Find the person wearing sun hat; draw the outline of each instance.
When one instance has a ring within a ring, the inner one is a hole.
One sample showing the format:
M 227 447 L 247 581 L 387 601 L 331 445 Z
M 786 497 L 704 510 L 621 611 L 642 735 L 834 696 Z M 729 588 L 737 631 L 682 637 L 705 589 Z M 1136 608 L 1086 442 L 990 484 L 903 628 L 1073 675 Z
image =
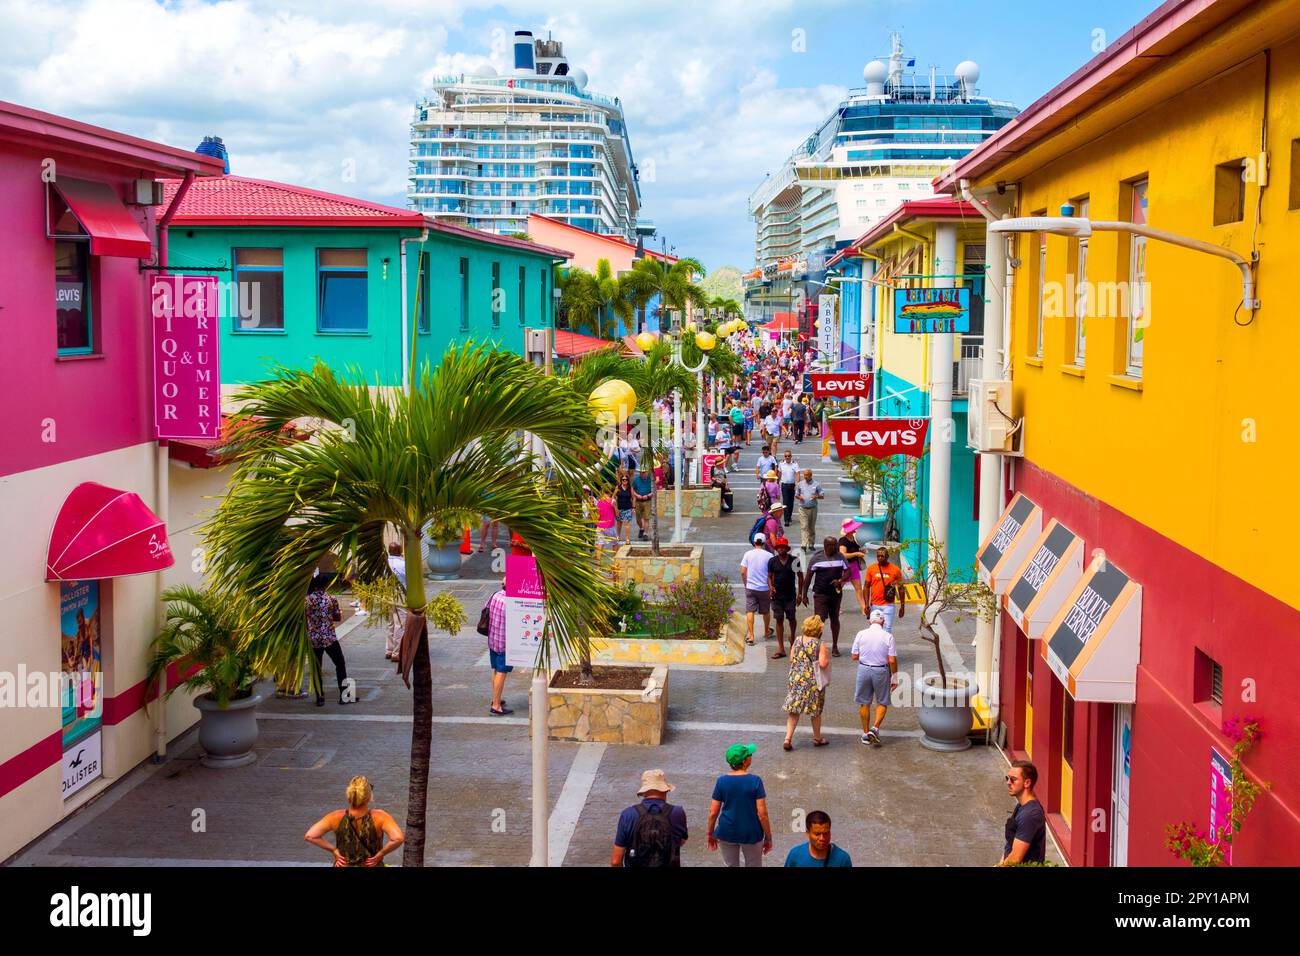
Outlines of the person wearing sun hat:
M 774 542 L 783 536 L 783 526 L 782 521 L 784 513 L 784 503 L 775 500 L 771 506 L 766 517 L 762 530 L 765 535 L 769 548 L 774 551 Z
M 842 536 L 839 540 L 839 550 L 849 569 L 849 582 L 855 592 L 861 612 L 867 615 L 867 603 L 862 582 L 862 563 L 866 556 L 855 536 L 863 524 L 856 518 L 848 518 L 841 525 Z
M 661 768 L 643 771 L 638 795 L 642 801 L 622 811 L 618 822 L 611 859 L 611 867 L 654 868 L 680 867 L 680 847 L 688 838 L 687 815 L 681 806 L 667 804 L 667 795 L 675 789 Z
M 745 867 L 761 867 L 763 855 L 771 851 L 773 844 L 765 791 L 761 778 L 749 771 L 756 748 L 755 744 L 734 744 L 726 750 L 725 758 L 730 770 L 716 779 L 708 820 L 707 845 L 710 851 L 720 850 L 726 867 L 739 867 L 742 855 Z

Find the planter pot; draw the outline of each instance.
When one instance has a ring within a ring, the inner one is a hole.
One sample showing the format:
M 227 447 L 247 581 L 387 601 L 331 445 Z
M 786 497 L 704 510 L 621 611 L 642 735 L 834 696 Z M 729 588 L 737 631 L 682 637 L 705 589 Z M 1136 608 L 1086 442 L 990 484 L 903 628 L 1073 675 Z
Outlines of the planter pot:
M 642 690 L 562 688 L 548 687 L 546 720 L 549 738 L 555 740 L 658 746 L 662 740 L 667 716 L 669 668 L 663 664 L 654 667 Z M 530 722 L 540 716 L 530 711 Z
M 703 548 L 698 545 L 661 545 L 661 556 L 653 556 L 648 543 L 620 546 L 614 557 L 615 578 L 621 582 L 633 582 L 642 590 L 669 587 L 673 584 L 700 580 L 703 575 Z
M 262 698 L 255 693 L 250 697 L 231 701 L 225 710 L 206 694 L 193 699 L 193 704 L 200 711 L 199 742 L 205 753 L 201 760 L 202 765 L 213 768 L 228 768 L 246 765 L 256 759 L 253 748 L 258 736 L 256 709 Z
M 972 725 L 972 700 L 979 690 L 975 683 L 961 678 L 948 678 L 949 687 L 938 687 L 936 676 L 924 679 L 921 685 L 921 705 L 918 712 L 918 719 L 924 734 L 920 741 L 922 745 L 931 750 L 952 752 L 963 751 L 971 747 L 969 736 Z
M 461 557 L 458 543 L 454 542 L 438 547 L 426 539 L 423 549 L 425 562 L 430 577 L 436 580 L 446 580 L 460 578 Z
M 851 478 L 844 476 L 838 478 L 840 501 L 845 508 L 854 509 L 859 508 L 863 491 L 860 485 Z

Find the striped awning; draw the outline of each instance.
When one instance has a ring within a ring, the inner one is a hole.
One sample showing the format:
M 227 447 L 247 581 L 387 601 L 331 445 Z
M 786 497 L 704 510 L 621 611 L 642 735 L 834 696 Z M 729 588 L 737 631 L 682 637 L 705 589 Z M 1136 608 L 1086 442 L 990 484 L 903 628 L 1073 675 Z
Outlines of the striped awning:
M 1005 594 L 1015 573 L 1029 556 L 1030 547 L 1038 538 L 1042 529 L 1042 512 L 1037 504 L 1022 494 L 1017 493 L 999 519 L 993 531 L 982 544 L 977 554 L 977 568 L 980 580 L 999 595 Z

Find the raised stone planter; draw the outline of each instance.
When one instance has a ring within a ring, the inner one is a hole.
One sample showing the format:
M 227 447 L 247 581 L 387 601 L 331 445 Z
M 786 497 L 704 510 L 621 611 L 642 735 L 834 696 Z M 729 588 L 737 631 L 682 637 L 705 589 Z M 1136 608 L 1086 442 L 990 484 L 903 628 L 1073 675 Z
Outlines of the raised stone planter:
M 683 516 L 690 518 L 718 518 L 721 513 L 721 495 L 719 489 L 709 486 L 683 486 L 682 491 Z M 659 491 L 657 497 L 659 518 L 675 516 L 675 494 L 672 488 L 666 488 Z
M 593 646 L 592 660 L 597 663 L 630 664 L 682 664 L 724 666 L 742 662 L 745 655 L 745 627 L 743 614 L 733 614 L 718 640 L 637 638 L 616 635 L 610 639 Z
M 549 687 L 547 721 L 549 739 L 654 746 L 661 744 L 667 716 L 668 686 L 668 668 L 663 665 L 655 666 L 645 684 L 650 690 L 617 690 Z
M 613 558 L 617 582 L 634 582 L 640 590 L 666 589 L 671 585 L 687 581 L 696 581 L 702 579 L 703 547 L 698 545 L 661 545 L 659 557 L 654 556 L 648 543 L 621 546 Z

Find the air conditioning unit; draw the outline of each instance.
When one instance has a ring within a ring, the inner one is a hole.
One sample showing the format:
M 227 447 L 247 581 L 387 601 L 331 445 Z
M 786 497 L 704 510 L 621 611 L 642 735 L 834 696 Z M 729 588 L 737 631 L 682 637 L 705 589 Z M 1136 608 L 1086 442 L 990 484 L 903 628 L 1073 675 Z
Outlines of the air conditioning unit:
M 148 206 L 162 205 L 164 199 L 163 182 L 142 178 L 134 181 L 134 192 L 132 202 L 137 205 Z
M 1012 417 L 1012 389 L 1010 380 L 983 380 L 973 379 L 969 381 L 967 421 L 968 425 L 967 444 L 976 452 L 1023 457 L 1023 420 Z

